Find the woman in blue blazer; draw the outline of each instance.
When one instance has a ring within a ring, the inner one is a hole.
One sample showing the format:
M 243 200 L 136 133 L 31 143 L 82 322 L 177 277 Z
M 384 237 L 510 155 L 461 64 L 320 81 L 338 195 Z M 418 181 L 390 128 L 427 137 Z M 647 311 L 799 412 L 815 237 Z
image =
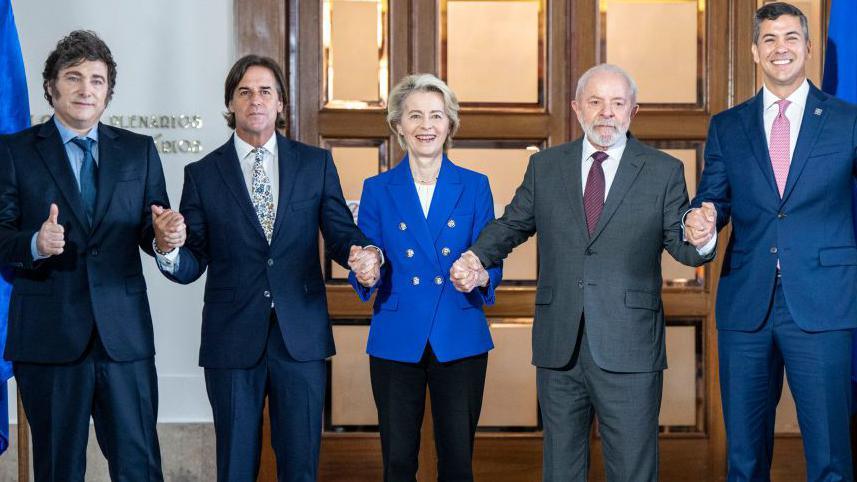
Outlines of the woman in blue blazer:
M 359 212 L 359 227 L 374 244 L 383 250 L 386 260 L 378 273 L 350 272 L 349 279 L 363 302 L 376 293 L 368 343 L 372 387 L 379 417 L 385 482 L 415 481 L 426 388 L 430 389 L 437 451 L 439 480 L 473 481 L 471 462 L 475 431 L 480 413 L 487 363 L 487 352 L 494 347 L 481 305 L 494 303 L 494 291 L 501 279 L 501 268 L 488 269 L 488 278 L 479 280 L 480 287 L 467 294 L 457 291 L 448 277 L 453 263 L 476 239 L 481 229 L 494 218 L 493 201 L 487 176 L 454 165 L 444 154 L 459 124 L 457 98 L 444 82 L 430 74 L 406 76 L 390 93 L 387 122 L 407 154 L 394 169 L 365 180 Z

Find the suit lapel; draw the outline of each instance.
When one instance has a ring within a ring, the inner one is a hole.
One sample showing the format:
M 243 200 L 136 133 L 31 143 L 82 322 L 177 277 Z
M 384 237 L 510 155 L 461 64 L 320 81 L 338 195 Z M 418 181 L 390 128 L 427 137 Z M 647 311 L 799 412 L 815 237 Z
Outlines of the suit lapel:
M 58 131 L 52 119 L 43 124 L 38 134 L 39 138 L 36 143 L 36 148 L 64 198 L 66 202 L 71 208 L 73 216 L 82 227 L 88 232 L 89 228 L 78 186 L 67 155 Z
M 272 241 L 277 238 L 277 235 L 282 224 L 291 199 L 296 179 L 300 172 L 300 156 L 297 150 L 293 146 L 292 142 L 283 136 L 277 134 L 278 166 L 279 189 L 276 216 L 272 237 Z
M 645 162 L 645 158 L 638 142 L 632 138 L 628 138 L 627 143 L 621 158 L 618 169 L 608 193 L 603 209 L 593 233 L 589 241 L 590 246 L 596 240 L 618 208 L 626 194 L 634 182 Z
M 451 219 L 451 214 L 458 201 L 463 189 L 458 171 L 445 155 L 444 155 L 432 199 L 427 222 L 432 239 L 435 243 L 443 229 Z
M 825 95 L 810 83 L 810 90 L 808 94 L 802 118 L 801 125 L 790 167 L 782 199 L 782 204 L 786 201 L 805 167 L 809 156 L 818 138 L 828 114 L 824 107 L 827 99 Z
M 758 166 L 761 170 L 763 177 L 767 182 L 773 194 L 779 199 L 779 192 L 777 187 L 769 154 L 767 138 L 765 134 L 763 117 L 764 109 L 763 95 L 761 89 L 758 94 L 741 110 L 740 115 L 746 132 L 749 137 L 749 143 Z
M 437 255 L 426 219 L 423 214 L 410 169 L 407 154 L 392 171 L 393 176 L 387 187 L 390 197 L 389 204 L 394 206 L 400 217 L 394 229 L 400 230 L 403 226 L 406 231 L 410 231 L 413 238 L 429 258 L 437 261 Z
M 563 191 L 568 193 L 571 210 L 572 219 L 582 221 L 573 223 L 577 226 L 579 235 L 584 239 L 588 239 L 589 237 L 586 226 L 583 203 L 583 194 L 581 173 L 582 153 L 582 138 L 572 142 L 568 149 L 563 152 L 560 162 L 560 168 L 563 178 L 562 185 L 569 187 Z
M 224 182 L 239 208 L 258 234 L 267 242 L 266 238 L 253 205 L 247 188 L 234 145 L 234 141 L 232 137 L 216 151 L 219 156 L 216 162 L 217 168 Z
M 99 151 L 96 204 L 93 219 L 92 232 L 96 230 L 107 211 L 117 180 L 117 174 L 121 170 L 122 160 L 128 157 L 123 155 L 120 147 L 116 141 L 116 133 L 111 129 L 99 123 L 98 134 L 98 147 Z

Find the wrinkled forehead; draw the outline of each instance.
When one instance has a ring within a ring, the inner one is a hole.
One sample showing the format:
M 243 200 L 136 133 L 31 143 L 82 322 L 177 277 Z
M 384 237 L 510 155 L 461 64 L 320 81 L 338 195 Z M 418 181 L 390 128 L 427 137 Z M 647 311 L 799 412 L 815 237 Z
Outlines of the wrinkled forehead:
M 600 72 L 595 74 L 587 81 L 582 92 L 582 101 L 589 98 L 612 99 L 622 99 L 630 101 L 631 97 L 631 88 L 626 78 L 622 74 L 611 72 Z

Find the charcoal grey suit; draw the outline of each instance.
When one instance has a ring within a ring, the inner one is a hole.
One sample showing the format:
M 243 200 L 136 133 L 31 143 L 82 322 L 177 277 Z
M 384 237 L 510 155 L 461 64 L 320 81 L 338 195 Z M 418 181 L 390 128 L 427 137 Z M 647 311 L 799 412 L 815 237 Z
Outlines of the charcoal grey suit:
M 657 421 L 661 397 L 662 372 L 666 367 L 664 314 L 661 299 L 661 255 L 664 248 L 681 263 L 696 266 L 708 261 L 681 237 L 681 217 L 689 206 L 682 163 L 629 137 L 598 222 L 590 237 L 585 222 L 581 176 L 582 138 L 532 155 L 523 181 L 502 217 L 486 227 L 471 248 L 486 267 L 497 264 L 530 236 L 538 232 L 539 274 L 533 335 L 533 364 L 538 367 L 538 392 L 545 430 L 544 481 L 585 480 L 588 467 L 588 436 L 593 414 L 599 416 L 608 480 L 657 480 Z

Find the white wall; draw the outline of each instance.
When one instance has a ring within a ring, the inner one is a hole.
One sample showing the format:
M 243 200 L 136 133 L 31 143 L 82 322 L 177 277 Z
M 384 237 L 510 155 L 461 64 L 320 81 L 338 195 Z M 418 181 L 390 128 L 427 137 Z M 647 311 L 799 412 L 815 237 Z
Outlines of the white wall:
M 108 44 L 118 65 L 117 82 L 114 97 L 103 118 L 107 120 L 113 115 L 129 116 L 136 115 L 201 115 L 202 129 L 131 129 L 152 136 L 162 135 L 162 140 L 201 140 L 202 152 L 192 154 L 161 154 L 171 203 L 178 207 L 183 179 L 183 167 L 224 143 L 231 132 L 222 117 L 224 79 L 234 59 L 232 0 L 150 0 L 138 2 L 105 0 L 12 0 L 28 78 L 31 112 L 37 119 L 52 112 L 43 96 L 41 73 L 47 56 L 60 38 L 76 28 L 94 30 Z M 197 366 L 204 278 L 189 286 L 174 285 L 159 274 L 152 259 L 144 255 L 143 261 L 154 323 L 160 395 L 159 422 L 211 422 L 211 414 L 205 393 L 202 369 Z M 12 420 L 16 421 L 14 404 L 10 404 Z M 16 388 L 12 382 L 10 392 Z

